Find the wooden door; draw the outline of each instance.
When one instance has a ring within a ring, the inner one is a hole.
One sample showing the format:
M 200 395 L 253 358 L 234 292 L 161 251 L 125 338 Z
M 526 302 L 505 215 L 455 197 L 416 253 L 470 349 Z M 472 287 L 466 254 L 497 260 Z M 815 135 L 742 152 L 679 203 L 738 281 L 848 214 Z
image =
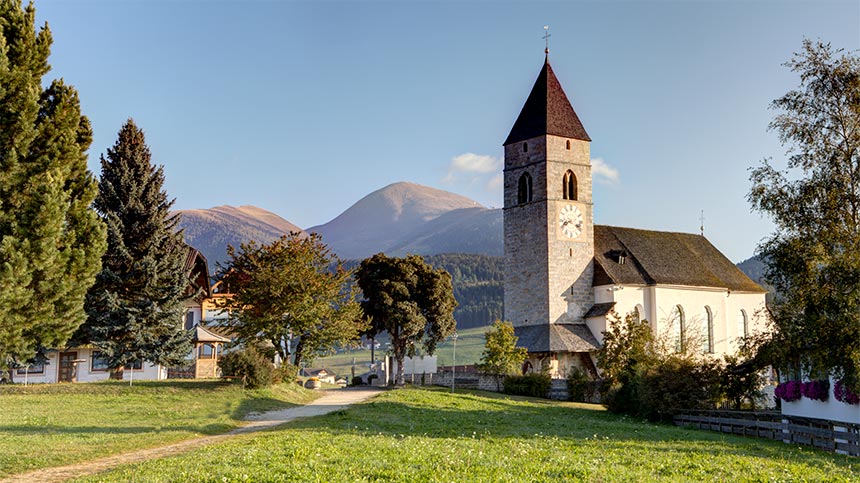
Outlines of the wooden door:
M 59 355 L 58 382 L 72 382 L 75 375 L 74 372 L 74 360 L 77 359 L 77 352 L 61 352 Z

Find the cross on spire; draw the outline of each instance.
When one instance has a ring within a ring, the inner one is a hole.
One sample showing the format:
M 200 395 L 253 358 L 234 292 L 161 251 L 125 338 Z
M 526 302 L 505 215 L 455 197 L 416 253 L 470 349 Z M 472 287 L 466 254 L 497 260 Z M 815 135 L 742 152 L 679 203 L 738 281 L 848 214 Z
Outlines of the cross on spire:
M 704 210 L 701 210 L 700 218 L 700 235 L 703 236 L 704 236 L 704 223 L 705 219 L 704 214 Z
M 544 34 L 543 38 L 545 41 L 546 45 L 545 50 L 545 54 L 549 54 L 548 44 L 548 40 L 551 35 L 548 31 L 550 26 L 546 25 L 543 27 L 545 31 L 545 36 Z

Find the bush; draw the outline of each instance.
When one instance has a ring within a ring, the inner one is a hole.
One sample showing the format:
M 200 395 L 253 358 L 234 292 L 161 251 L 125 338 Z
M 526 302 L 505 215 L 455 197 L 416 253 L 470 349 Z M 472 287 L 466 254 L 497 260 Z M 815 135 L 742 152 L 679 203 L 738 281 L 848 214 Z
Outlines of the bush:
M 272 382 L 275 384 L 279 384 L 285 382 L 292 382 L 297 378 L 299 369 L 297 366 L 287 363 L 282 363 L 280 367 L 274 369 L 272 376 Z
M 354 386 L 359 386 L 364 385 L 364 382 L 361 376 L 355 376 L 352 378 L 351 385 Z
M 505 377 L 503 385 L 503 392 L 507 394 L 535 397 L 547 398 L 551 387 L 551 377 L 547 374 L 530 373 L 522 376 L 509 376 Z
M 673 416 L 682 410 L 699 409 L 711 409 L 715 407 L 720 398 L 720 368 L 716 363 L 708 361 L 699 361 L 682 357 L 668 357 L 667 359 L 644 371 L 637 386 L 639 406 L 638 414 L 653 421 L 671 421 Z
M 577 402 L 590 402 L 593 391 L 593 385 L 586 374 L 577 368 L 571 372 L 567 378 L 568 399 Z
M 223 375 L 240 378 L 242 379 L 245 386 L 249 388 L 254 388 L 267 386 L 273 383 L 274 364 L 253 347 L 246 347 L 246 348 L 223 355 L 219 362 L 220 367 Z

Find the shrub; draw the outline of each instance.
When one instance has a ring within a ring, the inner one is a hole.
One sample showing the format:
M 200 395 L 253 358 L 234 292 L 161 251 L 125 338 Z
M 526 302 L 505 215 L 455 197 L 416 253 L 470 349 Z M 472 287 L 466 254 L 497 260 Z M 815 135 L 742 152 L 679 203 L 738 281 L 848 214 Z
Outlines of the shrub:
M 283 382 L 291 382 L 295 380 L 298 374 L 299 368 L 296 366 L 288 363 L 284 363 L 279 367 L 273 370 L 272 381 L 275 384 L 279 384 Z
M 813 400 L 826 401 L 829 396 L 829 380 L 825 379 L 821 380 L 814 380 L 803 383 L 801 387 L 801 394 L 805 397 Z
M 547 374 L 530 373 L 522 376 L 509 376 L 505 377 L 503 385 L 503 392 L 507 394 L 536 397 L 547 398 L 551 385 L 551 377 Z
M 352 378 L 351 385 L 354 386 L 360 386 L 364 384 L 364 382 L 361 376 L 355 376 Z
M 856 395 L 842 380 L 835 382 L 834 389 L 834 394 L 835 398 L 839 401 L 847 404 L 854 405 L 860 404 L 860 396 Z
M 637 388 L 639 405 L 638 414 L 654 421 L 671 421 L 672 417 L 680 411 L 694 409 L 710 409 L 715 407 L 720 397 L 720 368 L 717 363 L 709 361 L 698 361 L 683 357 L 668 357 L 667 359 L 642 372 Z
M 791 402 L 800 399 L 801 395 L 801 381 L 788 381 L 778 385 L 775 389 L 775 397 L 787 402 Z
M 249 388 L 264 387 L 272 384 L 273 380 L 274 364 L 253 347 L 248 347 L 223 355 L 219 362 L 223 375 L 241 378 L 245 386 Z
M 569 400 L 579 402 L 590 402 L 593 392 L 593 385 L 586 374 L 576 367 L 567 377 L 567 387 Z

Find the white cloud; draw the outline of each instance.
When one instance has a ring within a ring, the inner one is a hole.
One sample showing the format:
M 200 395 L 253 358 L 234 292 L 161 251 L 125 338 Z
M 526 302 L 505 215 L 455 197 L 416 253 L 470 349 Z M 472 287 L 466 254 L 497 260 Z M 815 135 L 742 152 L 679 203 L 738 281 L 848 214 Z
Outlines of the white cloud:
M 619 180 L 619 173 L 617 169 L 609 165 L 601 158 L 594 158 L 591 160 L 592 168 L 592 175 L 596 181 L 608 184 L 617 184 Z
M 504 179 L 502 173 L 498 173 L 492 177 L 488 182 L 487 180 L 486 187 L 487 191 L 494 193 L 501 193 L 503 186 Z
M 452 158 L 445 181 L 452 182 L 463 177 L 473 178 L 477 175 L 492 173 L 501 171 L 502 165 L 502 160 L 493 156 L 470 153 L 464 153 Z

